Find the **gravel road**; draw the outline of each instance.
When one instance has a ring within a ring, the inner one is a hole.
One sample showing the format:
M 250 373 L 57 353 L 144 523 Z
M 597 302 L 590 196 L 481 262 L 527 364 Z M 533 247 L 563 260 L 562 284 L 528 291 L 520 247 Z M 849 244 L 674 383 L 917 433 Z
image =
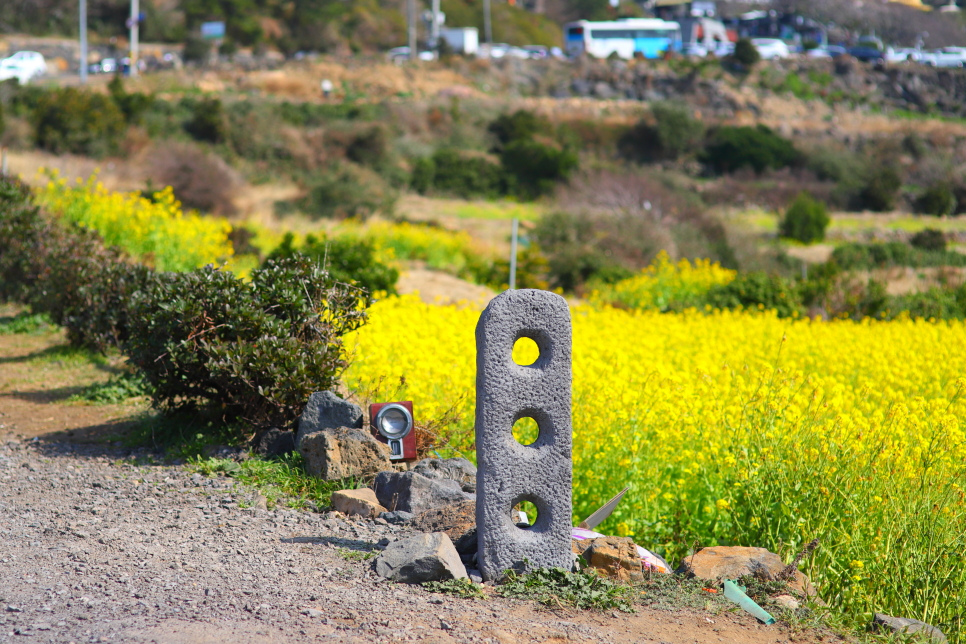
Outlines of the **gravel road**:
M 632 615 L 546 609 L 534 603 L 493 597 L 485 600 L 460 599 L 386 581 L 373 574 L 370 561 L 360 559 L 381 540 L 403 537 L 408 529 L 375 521 L 353 521 L 339 515 L 286 510 L 243 509 L 256 493 L 227 478 L 210 479 L 176 466 L 138 464 L 138 455 L 89 445 L 3 437 L 0 446 L 0 642 L 287 642 L 291 641 L 374 642 L 512 642 L 547 641 L 690 643 L 696 642 L 787 643 L 788 633 L 738 614 L 642 610 Z M 799 633 L 798 642 L 812 639 Z

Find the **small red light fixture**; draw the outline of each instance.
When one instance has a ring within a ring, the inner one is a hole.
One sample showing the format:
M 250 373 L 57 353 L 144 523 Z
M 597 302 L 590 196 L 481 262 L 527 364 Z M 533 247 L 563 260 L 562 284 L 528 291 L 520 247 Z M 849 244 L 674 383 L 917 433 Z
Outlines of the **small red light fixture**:
M 390 460 L 396 462 L 412 461 L 417 459 L 414 421 L 413 416 L 413 406 L 411 401 L 372 404 L 369 409 L 371 430 L 374 437 L 389 446 L 390 452 Z

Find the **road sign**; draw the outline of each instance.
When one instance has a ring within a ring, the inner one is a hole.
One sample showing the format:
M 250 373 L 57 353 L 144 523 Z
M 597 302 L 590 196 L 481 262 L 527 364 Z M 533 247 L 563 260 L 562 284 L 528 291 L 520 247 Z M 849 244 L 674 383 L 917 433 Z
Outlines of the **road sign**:
M 215 22 L 206 22 L 201 24 L 201 36 L 205 39 L 220 39 L 225 37 L 225 21 L 217 21 Z

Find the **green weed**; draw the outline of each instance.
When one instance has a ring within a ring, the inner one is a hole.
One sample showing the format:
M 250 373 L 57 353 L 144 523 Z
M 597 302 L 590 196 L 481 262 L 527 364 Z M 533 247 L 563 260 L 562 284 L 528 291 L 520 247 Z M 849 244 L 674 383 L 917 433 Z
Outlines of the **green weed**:
M 634 612 L 631 587 L 617 583 L 591 574 L 568 572 L 561 568 L 539 569 L 523 574 L 507 570 L 505 583 L 498 588 L 497 592 L 504 597 L 534 600 L 544 605 L 553 606 L 567 605 L 582 609 L 609 610 L 615 609 L 624 612 Z
M 303 457 L 296 452 L 276 459 L 267 459 L 260 457 L 252 457 L 240 462 L 227 459 L 194 457 L 188 460 L 188 468 L 209 477 L 224 473 L 241 483 L 257 489 L 267 500 L 269 507 L 282 503 L 291 508 L 307 508 L 310 502 L 318 509 L 329 507 L 332 492 L 343 489 L 352 489 L 359 486 L 354 479 L 346 479 L 338 481 L 326 481 L 308 475 L 305 470 Z
M 53 323 L 48 314 L 44 313 L 33 314 L 28 311 L 23 311 L 11 318 L 0 318 L 0 335 L 25 334 L 36 334 L 48 332 L 53 329 Z
M 481 585 L 473 583 L 470 579 L 452 579 L 444 581 L 428 582 L 423 584 L 423 588 L 431 592 L 438 593 L 452 594 L 462 598 L 469 598 L 486 599 L 486 594 Z
M 374 550 L 367 551 L 357 550 L 353 550 L 345 548 L 340 548 L 336 551 L 344 560 L 352 562 L 363 562 L 374 558 L 378 553 Z
M 29 363 L 37 365 L 50 364 L 65 367 L 76 367 L 90 364 L 97 365 L 106 365 L 108 360 L 105 355 L 83 348 L 73 347 L 67 344 L 53 346 L 31 354 L 28 359 Z
M 98 404 L 118 404 L 132 398 L 150 395 L 151 391 L 150 386 L 141 374 L 124 373 L 112 376 L 106 383 L 99 383 L 89 386 L 82 392 L 73 396 L 68 400 L 87 402 Z

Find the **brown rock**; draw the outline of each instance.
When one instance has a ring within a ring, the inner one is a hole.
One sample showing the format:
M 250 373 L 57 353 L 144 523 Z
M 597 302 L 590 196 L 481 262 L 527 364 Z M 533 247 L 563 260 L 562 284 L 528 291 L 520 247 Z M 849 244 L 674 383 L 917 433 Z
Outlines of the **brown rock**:
M 305 459 L 307 472 L 324 480 L 336 480 L 352 477 L 360 478 L 372 475 L 384 470 L 390 470 L 392 466 L 389 457 L 389 447 L 362 430 L 343 427 L 334 429 L 315 432 L 304 436 L 298 447 Z
M 333 492 L 331 499 L 332 507 L 336 510 L 350 516 L 354 515 L 369 518 L 374 518 L 387 511 L 383 506 L 379 504 L 374 491 L 369 488 L 350 490 L 344 490 Z
M 778 555 L 763 548 L 728 546 L 717 546 L 700 549 L 695 555 L 685 558 L 677 572 L 707 580 L 720 581 L 727 579 L 735 579 L 747 575 L 765 581 L 775 580 L 785 570 L 786 566 Z M 802 594 L 815 595 L 815 590 L 805 575 L 796 569 L 794 578 L 788 581 L 788 586 Z
M 578 542 L 583 549 L 582 556 L 588 566 L 595 569 L 600 574 L 626 581 L 637 581 L 643 579 L 642 564 L 635 545 L 630 537 L 622 537 L 608 536 L 592 539 L 588 539 Z
M 467 553 L 474 551 L 476 542 L 475 536 L 476 522 L 476 501 L 463 501 L 435 509 L 427 510 L 417 515 L 414 521 L 414 526 L 416 530 L 429 533 L 436 532 L 444 532 L 450 537 L 458 552 Z

